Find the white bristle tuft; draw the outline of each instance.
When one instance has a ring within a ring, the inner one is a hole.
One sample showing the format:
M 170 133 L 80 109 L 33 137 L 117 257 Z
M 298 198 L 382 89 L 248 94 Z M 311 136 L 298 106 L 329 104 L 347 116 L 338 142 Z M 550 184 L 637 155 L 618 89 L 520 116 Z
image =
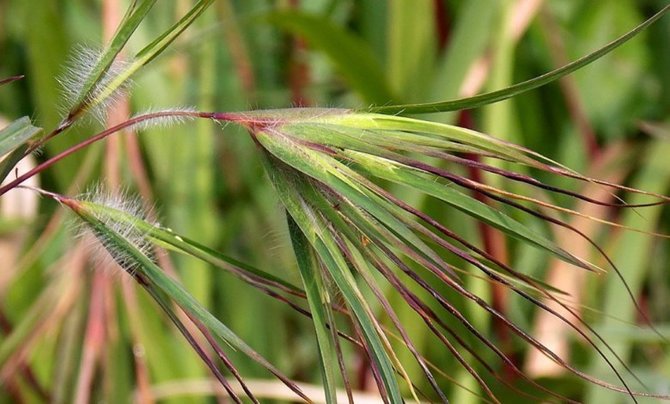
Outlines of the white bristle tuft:
M 79 199 L 125 212 L 129 216 L 137 220 L 122 221 L 98 211 L 93 212 L 96 218 L 112 231 L 135 247 L 140 253 L 148 257 L 152 257 L 152 245 L 147 239 L 146 234 L 137 227 L 137 221 L 146 219 L 146 213 L 140 199 L 128 196 L 127 192 L 106 190 L 103 186 L 97 186 L 80 196 Z M 85 231 L 78 231 L 81 236 L 91 240 L 91 249 L 96 268 L 121 268 L 132 276 L 137 268 L 137 261 L 125 251 L 120 251 L 111 241 L 100 234 L 92 234 L 88 227 L 84 226 Z
M 66 66 L 66 71 L 58 80 L 63 89 L 65 97 L 65 115 L 75 108 L 74 102 L 82 96 L 83 85 L 89 78 L 102 56 L 102 52 L 96 49 L 81 46 L 74 48 Z M 89 116 L 104 124 L 108 110 L 125 96 L 132 85 L 132 80 L 126 80 L 107 97 L 88 109 Z M 91 102 L 120 74 L 127 69 L 131 62 L 126 60 L 116 59 L 92 90 L 86 95 L 85 102 Z
M 142 121 L 129 127 L 130 129 L 140 131 L 156 128 L 167 128 L 181 124 L 196 118 L 197 110 L 191 107 L 178 107 L 162 110 L 148 110 L 134 116 L 130 119 L 134 119 L 140 116 L 155 114 L 156 116 Z

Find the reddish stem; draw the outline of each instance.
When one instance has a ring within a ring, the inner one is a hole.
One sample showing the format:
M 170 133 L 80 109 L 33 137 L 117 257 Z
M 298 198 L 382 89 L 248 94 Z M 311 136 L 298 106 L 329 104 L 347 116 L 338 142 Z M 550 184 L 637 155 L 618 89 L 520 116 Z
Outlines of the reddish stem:
M 447 9 L 443 0 L 434 0 L 435 19 L 436 31 L 438 46 L 439 50 L 444 50 L 448 42 L 450 30 Z
M 52 166 L 52 165 L 86 147 L 107 137 L 123 129 L 149 120 L 167 117 L 185 117 L 206 118 L 224 121 L 235 122 L 244 122 L 240 115 L 220 113 L 208 112 L 178 111 L 160 111 L 137 116 L 103 131 L 71 147 L 40 164 L 0 188 L 0 197 L 26 180 Z
M 26 76 L 22 75 L 18 75 L 14 76 L 11 76 L 4 79 L 0 79 L 0 85 L 2 85 L 10 83 L 24 78 Z

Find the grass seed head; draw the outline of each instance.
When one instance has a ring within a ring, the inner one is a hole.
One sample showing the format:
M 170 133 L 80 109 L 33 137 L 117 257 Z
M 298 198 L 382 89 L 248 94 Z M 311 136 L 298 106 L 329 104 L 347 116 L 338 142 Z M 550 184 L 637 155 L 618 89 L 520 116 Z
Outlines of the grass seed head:
M 129 252 L 116 243 L 116 237 L 124 240 L 142 255 L 152 258 L 153 252 L 151 243 L 147 240 L 146 233 L 138 228 L 137 224 L 138 220 L 146 220 L 147 215 L 140 199 L 133 197 L 122 191 L 110 191 L 101 186 L 96 186 L 75 200 L 65 204 L 75 211 L 83 220 L 84 225 L 79 227 L 79 234 L 83 237 L 91 239 L 92 245 L 91 249 L 97 268 L 118 267 L 133 276 L 137 265 L 136 260 Z
M 94 87 L 84 98 L 84 106 L 74 105 L 83 95 L 84 85 L 89 79 L 103 54 L 100 50 L 83 46 L 74 47 L 69 60 L 66 65 L 65 71 L 58 80 L 61 85 L 65 99 L 63 108 L 65 116 L 69 114 L 76 108 L 84 108 L 90 117 L 103 124 L 106 120 L 107 114 L 110 108 L 121 100 L 128 92 L 132 86 L 132 80 L 126 80 L 118 85 L 109 95 L 100 101 L 97 97 L 104 92 L 107 87 L 113 84 L 116 77 L 129 67 L 131 61 L 117 58 Z

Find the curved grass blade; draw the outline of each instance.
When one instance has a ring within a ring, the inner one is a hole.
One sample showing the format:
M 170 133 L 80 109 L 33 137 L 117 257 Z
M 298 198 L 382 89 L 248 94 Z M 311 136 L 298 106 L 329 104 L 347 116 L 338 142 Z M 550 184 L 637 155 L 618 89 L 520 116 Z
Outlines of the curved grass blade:
M 375 106 L 362 109 L 364 111 L 385 114 L 414 114 L 443 112 L 474 108 L 504 100 L 545 85 L 577 70 L 595 61 L 633 38 L 644 29 L 665 15 L 670 9 L 670 5 L 666 5 L 657 13 L 630 31 L 599 49 L 569 64 L 534 78 L 503 89 L 471 97 L 439 102 L 428 103 Z

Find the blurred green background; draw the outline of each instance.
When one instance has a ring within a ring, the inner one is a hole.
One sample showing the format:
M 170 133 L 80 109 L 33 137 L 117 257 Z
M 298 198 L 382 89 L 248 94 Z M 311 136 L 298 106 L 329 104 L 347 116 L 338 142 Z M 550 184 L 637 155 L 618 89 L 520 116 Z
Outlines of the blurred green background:
M 546 72 L 595 49 L 634 27 L 667 2 L 659 0 L 460 0 L 218 0 L 167 51 L 138 74 L 128 98 L 119 103 L 112 119 L 144 110 L 184 106 L 213 112 L 296 106 L 358 107 L 379 104 L 443 100 L 501 88 Z M 147 296 L 130 282 L 109 271 L 91 270 L 109 265 L 91 258 L 89 241 L 76 238 L 68 217 L 54 202 L 15 192 L 0 199 L 0 402 L 214 402 L 209 372 Z M 163 224 L 206 245 L 300 284 L 282 210 L 264 174 L 252 140 L 241 128 L 203 121 L 125 134 L 106 144 L 94 145 L 40 175 L 41 188 L 73 195 L 98 182 L 142 197 Z M 459 124 L 524 145 L 583 173 L 667 195 L 670 182 L 668 113 L 670 109 L 670 18 L 664 18 L 620 49 L 566 79 L 514 99 L 461 114 L 433 114 L 423 118 Z M 40 126 L 51 130 L 62 117 L 65 101 L 59 80 L 71 64 L 71 56 L 78 47 L 100 48 L 127 6 L 125 0 L 0 0 L 0 78 L 24 73 L 25 79 L 0 88 L 0 118 L 9 121 L 28 114 Z M 230 276 L 197 260 L 165 254 L 159 261 L 175 270 L 189 291 L 258 351 L 294 379 L 319 385 L 318 356 L 310 321 Z M 641 321 L 620 280 L 613 276 L 580 276 L 531 248 L 508 241 L 493 240 L 510 263 L 523 272 L 546 277 L 575 293 L 574 300 L 585 307 L 583 315 L 630 365 L 646 387 L 628 378 L 638 390 L 670 392 L 670 357 L 658 335 L 632 325 Z M 670 337 L 670 246 L 663 239 L 582 222 L 577 218 L 570 222 L 596 239 L 614 259 L 647 314 Z M 591 403 L 629 402 L 630 398 L 583 383 L 536 357 L 521 343 L 498 334 L 490 319 L 463 301 L 456 303 L 478 326 L 506 348 L 530 374 L 562 394 Z M 524 301 L 507 295 L 503 304 L 508 316 L 538 336 L 546 325 L 563 355 L 591 374 L 614 382 L 610 371 L 575 335 L 553 328 Z M 193 5 L 189 0 L 163 0 L 155 6 L 127 46 L 130 55 L 177 20 Z M 656 207 L 624 212 L 606 208 L 588 208 L 567 199 L 563 203 L 585 213 L 613 219 L 647 231 L 670 233 L 668 212 Z M 455 380 L 476 390 L 476 385 L 443 348 L 411 324 L 419 321 L 407 308 L 398 312 L 423 354 Z M 478 243 L 483 243 L 478 225 L 416 195 L 402 195 Z M 53 141 L 32 160 L 37 163 L 101 130 L 92 119 Z M 271 379 L 267 373 L 241 356 L 232 355 L 241 372 L 248 379 Z M 479 402 L 479 398 L 441 380 L 454 403 Z M 560 231 L 553 236 L 565 247 L 589 255 L 592 251 Z M 347 354 L 355 383 L 367 374 L 355 353 Z M 496 390 L 503 402 L 534 401 L 510 390 Z M 546 179 L 579 192 L 599 192 L 560 180 Z M 492 291 L 473 280 L 472 287 L 491 300 Z M 419 387 L 426 386 L 419 368 L 409 368 Z M 551 230 L 529 221 L 542 232 Z

